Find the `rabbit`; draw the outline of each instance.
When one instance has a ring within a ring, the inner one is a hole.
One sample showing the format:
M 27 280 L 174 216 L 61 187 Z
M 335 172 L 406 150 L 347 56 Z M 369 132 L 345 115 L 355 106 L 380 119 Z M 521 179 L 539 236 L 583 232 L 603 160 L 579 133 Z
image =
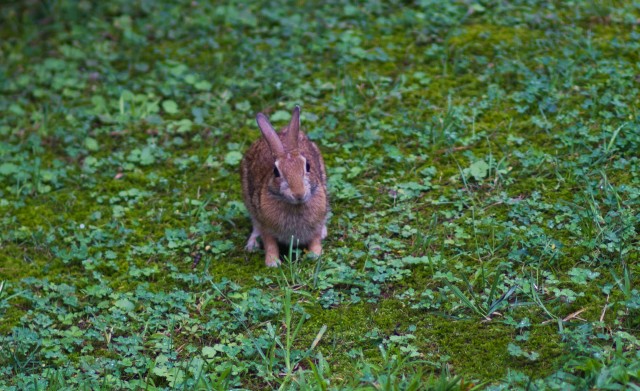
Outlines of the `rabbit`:
M 243 199 L 251 217 L 253 228 L 245 249 L 252 252 L 259 248 L 257 238 L 261 237 L 265 251 L 265 262 L 268 267 L 276 267 L 280 264 L 278 243 L 285 244 L 293 243 L 308 247 L 309 251 L 318 256 L 323 252 L 321 242 L 327 235 L 326 224 L 329 206 L 325 165 L 319 149 L 300 129 L 300 107 L 295 106 L 289 125 L 277 133 L 263 113 L 258 113 L 256 120 L 263 136 L 253 143 L 245 153 L 241 163 L 241 174 Z

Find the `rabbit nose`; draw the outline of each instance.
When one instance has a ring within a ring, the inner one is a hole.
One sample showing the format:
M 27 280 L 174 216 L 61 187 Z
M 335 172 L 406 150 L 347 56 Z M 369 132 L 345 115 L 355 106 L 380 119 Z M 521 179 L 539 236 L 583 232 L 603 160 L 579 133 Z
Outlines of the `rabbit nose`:
M 293 194 L 294 200 L 300 203 L 304 202 L 306 198 L 306 193 L 304 192 L 300 193 L 297 193 Z

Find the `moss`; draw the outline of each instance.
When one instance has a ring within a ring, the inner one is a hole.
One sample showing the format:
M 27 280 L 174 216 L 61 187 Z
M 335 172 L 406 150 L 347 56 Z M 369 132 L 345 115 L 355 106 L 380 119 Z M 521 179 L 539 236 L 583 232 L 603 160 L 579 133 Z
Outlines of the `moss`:
M 556 331 L 552 326 L 534 327 L 531 331 L 531 338 L 521 347 L 528 351 L 534 351 L 540 355 L 536 361 L 531 362 L 522 358 L 514 358 L 507 353 L 507 345 L 513 341 L 513 328 L 501 324 L 497 319 L 491 322 L 469 321 L 460 321 L 454 322 L 443 320 L 427 324 L 424 332 L 426 338 L 430 338 L 443 354 L 451 355 L 451 363 L 454 372 L 466 378 L 475 378 L 484 381 L 494 382 L 504 377 L 509 369 L 514 369 L 536 378 L 548 376 L 555 371 L 563 353 Z
M 476 56 L 486 56 L 490 58 L 496 55 L 496 53 L 506 50 L 511 47 L 518 46 L 528 47 L 544 36 L 544 31 L 525 27 L 514 26 L 514 27 L 495 25 L 497 24 L 476 23 L 466 25 L 458 29 L 448 38 L 447 43 L 451 48 L 451 50 L 460 51 L 457 55 Z
M 15 326 L 16 327 L 20 324 L 20 320 L 28 307 L 28 303 L 24 300 L 18 300 L 20 299 L 12 301 L 12 305 L 2 312 L 0 312 L 0 317 L 2 318 L 2 322 L 0 324 L 0 332 L 4 335 L 9 335 Z
M 509 369 L 516 369 L 537 378 L 551 374 L 561 360 L 562 349 L 554 326 L 536 326 L 531 329 L 529 340 L 521 344 L 524 350 L 539 353 L 537 361 L 515 358 L 507 354 L 507 346 L 514 338 L 514 329 L 499 322 L 499 317 L 490 322 L 474 320 L 454 320 L 432 314 L 411 309 L 403 303 L 396 300 L 383 300 L 376 304 L 362 304 L 323 309 L 316 306 L 305 308 L 311 317 L 304 325 L 299 346 L 303 348 L 310 345 L 320 328 L 324 325 L 328 327 L 318 347 L 331 366 L 337 377 L 344 380 L 352 378 L 358 364 L 348 353 L 360 350 L 370 362 L 381 362 L 378 346 L 384 336 L 413 334 L 416 338 L 411 340 L 411 344 L 416 346 L 422 357 L 428 357 L 428 362 L 436 362 L 441 358 L 448 357 L 451 372 L 468 379 L 474 379 L 483 382 L 494 382 L 504 377 Z M 423 364 L 425 374 L 439 369 Z M 365 335 L 379 329 L 379 334 Z M 415 331 L 410 333 L 410 327 L 415 327 Z

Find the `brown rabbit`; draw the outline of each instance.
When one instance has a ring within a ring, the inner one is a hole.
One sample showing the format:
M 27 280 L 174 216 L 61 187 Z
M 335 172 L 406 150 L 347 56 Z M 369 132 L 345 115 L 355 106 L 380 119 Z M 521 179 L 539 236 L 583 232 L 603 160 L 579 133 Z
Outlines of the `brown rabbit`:
M 326 173 L 323 159 L 317 146 L 300 129 L 300 109 L 297 105 L 293 111 L 289 125 L 277 134 L 266 116 L 261 113 L 257 114 L 257 122 L 263 137 L 253 143 L 244 155 L 241 165 L 242 186 L 244 202 L 251 216 L 253 229 L 246 246 L 247 251 L 255 251 L 259 247 L 256 239 L 261 236 L 266 253 L 265 262 L 268 267 L 276 267 L 280 264 L 278 243 L 287 244 L 291 242 L 305 246 L 314 254 L 320 255 L 322 251 L 321 240 L 327 236 L 326 221 L 329 208 L 326 184 Z

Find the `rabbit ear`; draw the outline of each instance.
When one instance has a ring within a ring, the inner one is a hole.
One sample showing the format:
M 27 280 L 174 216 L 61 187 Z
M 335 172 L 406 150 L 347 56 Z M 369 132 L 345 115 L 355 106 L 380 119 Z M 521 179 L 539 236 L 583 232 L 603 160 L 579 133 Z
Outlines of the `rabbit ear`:
M 288 126 L 288 131 L 287 144 L 293 149 L 298 149 L 298 136 L 300 128 L 300 107 L 296 105 L 292 113 L 292 117 Z
M 275 157 L 280 156 L 284 154 L 284 148 L 281 141 L 269 121 L 267 117 L 262 113 L 258 113 L 256 119 L 258 125 L 261 131 L 263 136 L 267 142 L 271 151 L 272 155 Z

